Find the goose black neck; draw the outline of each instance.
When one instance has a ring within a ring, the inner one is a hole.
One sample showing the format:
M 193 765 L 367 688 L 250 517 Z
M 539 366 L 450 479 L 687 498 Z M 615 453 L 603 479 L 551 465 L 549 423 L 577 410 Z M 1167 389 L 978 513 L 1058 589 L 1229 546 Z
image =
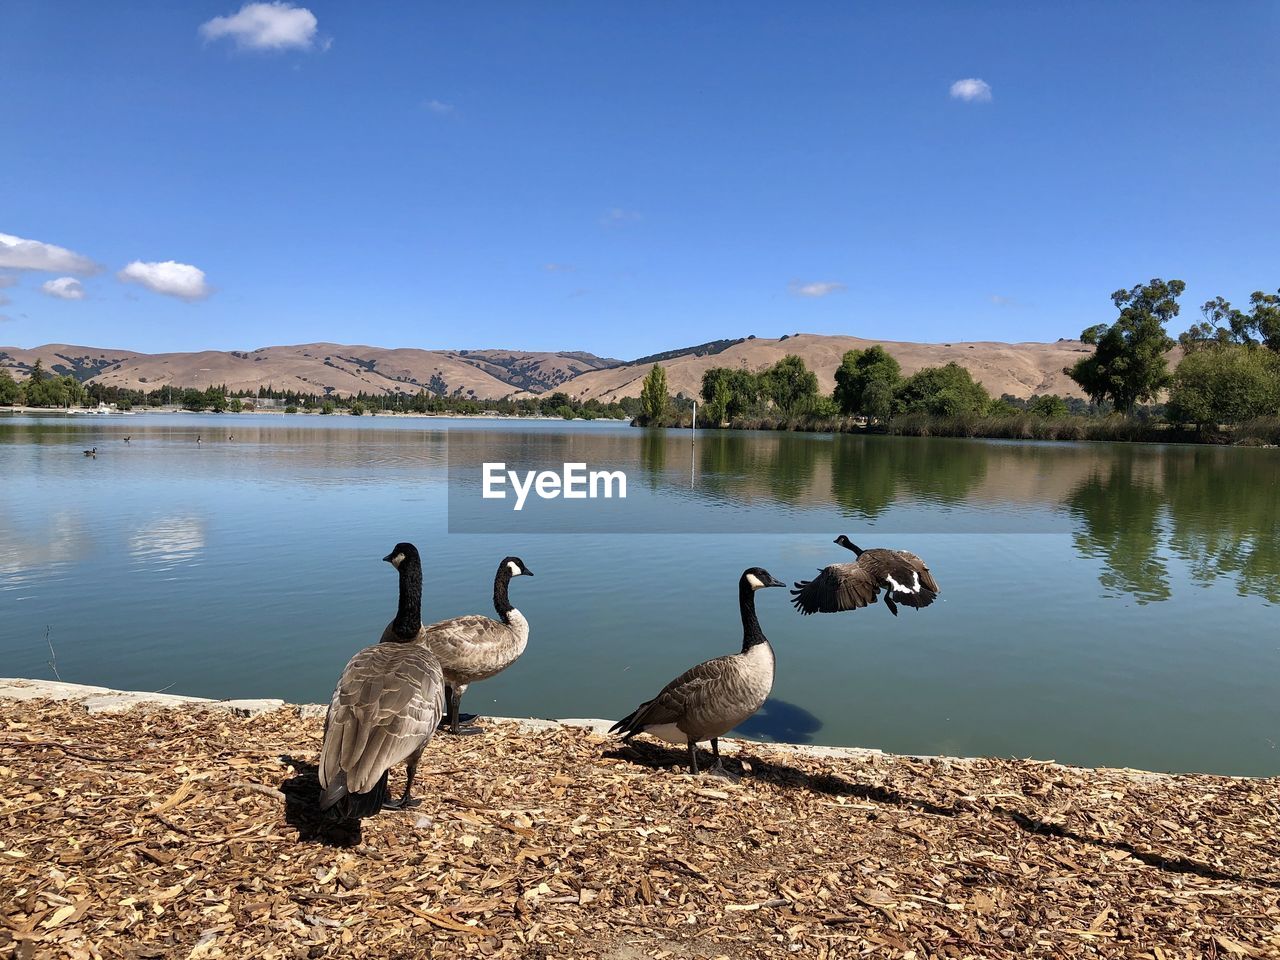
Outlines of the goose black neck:
M 743 642 L 743 653 L 758 644 L 767 642 L 757 618 L 755 607 L 755 592 L 745 578 L 740 583 L 740 610 L 744 633 Z
M 417 637 L 421 629 L 422 569 L 420 561 L 416 558 L 407 557 L 399 564 L 399 599 L 397 615 L 392 624 L 392 631 L 399 637 L 405 640 L 411 640 Z
M 495 576 L 493 592 L 493 600 L 495 611 L 504 623 L 508 622 L 509 614 L 514 608 L 508 598 L 508 588 L 512 575 L 507 563 L 502 563 Z

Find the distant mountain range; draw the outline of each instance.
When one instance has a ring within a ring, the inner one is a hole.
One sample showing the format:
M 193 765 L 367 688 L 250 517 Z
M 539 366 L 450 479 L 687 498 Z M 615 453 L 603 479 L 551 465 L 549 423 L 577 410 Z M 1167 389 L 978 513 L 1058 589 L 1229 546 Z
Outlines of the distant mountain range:
M 1080 397 L 1080 391 L 1061 370 L 1093 349 L 1076 340 L 1060 340 L 1054 343 L 959 342 L 938 344 L 880 341 L 841 336 L 796 334 L 775 339 L 749 338 L 720 340 L 652 355 L 627 362 L 577 351 L 541 352 L 510 350 L 430 350 L 321 343 L 258 348 L 252 351 L 210 351 L 156 354 L 54 343 L 30 349 L 0 346 L 0 366 L 23 380 L 38 358 L 49 372 L 110 386 L 150 391 L 165 386 L 197 387 L 225 384 L 230 390 L 255 391 L 262 386 L 305 393 L 347 396 L 359 393 L 427 392 L 484 399 L 560 390 L 583 399 L 595 397 L 605 402 L 639 394 L 643 377 L 655 362 L 666 368 L 671 393 L 697 394 L 703 372 L 714 365 L 758 369 L 794 352 L 817 373 L 824 392 L 834 387 L 834 373 L 846 351 L 879 343 L 901 363 L 904 374 L 953 360 L 971 371 L 993 395 L 1030 396 L 1041 392 Z

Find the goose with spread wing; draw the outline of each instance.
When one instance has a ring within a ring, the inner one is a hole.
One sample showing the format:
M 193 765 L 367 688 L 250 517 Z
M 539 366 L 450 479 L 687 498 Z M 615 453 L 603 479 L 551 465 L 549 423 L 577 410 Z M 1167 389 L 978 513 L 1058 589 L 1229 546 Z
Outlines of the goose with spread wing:
M 738 653 L 711 659 L 691 668 L 669 683 L 654 698 L 643 703 L 611 728 L 610 733 L 622 733 L 625 741 L 645 732 L 670 743 L 686 745 L 692 773 L 699 773 L 696 743 L 710 740 L 715 759 L 713 771 L 724 771 L 717 740 L 759 711 L 771 691 L 775 668 L 774 652 L 762 630 L 755 609 L 755 592 L 763 588 L 786 586 L 760 566 L 745 570 L 739 581 L 739 602 L 743 633 L 742 650 Z
M 509 587 L 512 577 L 534 575 L 519 557 L 507 556 L 499 563 L 493 585 L 493 603 L 498 619 L 480 615 L 462 616 L 430 625 L 424 629 L 423 641 L 437 656 L 443 669 L 448 713 L 448 729 L 451 734 L 469 734 L 481 732 L 477 727 L 460 727 L 459 712 L 462 695 L 470 684 L 490 678 L 503 671 L 522 655 L 529 639 L 529 622 L 509 601 Z
M 422 571 L 419 553 L 411 543 L 400 543 L 385 558 L 399 573 L 399 602 L 396 616 L 386 628 L 379 643 L 359 651 L 347 664 L 334 691 L 327 716 L 319 764 L 319 779 L 322 790 L 320 809 L 338 819 L 355 819 L 371 816 L 381 809 L 398 809 L 413 805 L 412 790 L 419 760 L 439 725 L 443 701 L 443 677 L 439 661 L 421 641 L 424 631 L 421 621 Z M 406 762 L 406 783 L 398 800 L 388 799 L 388 777 L 391 766 Z
M 855 553 L 856 562 L 828 565 L 812 580 L 796 582 L 791 592 L 793 605 L 803 615 L 838 612 L 866 607 L 876 602 L 882 589 L 886 592 L 884 601 L 890 612 L 897 616 L 897 605 L 902 604 L 917 609 L 931 605 L 940 593 L 940 589 L 929 568 L 921 558 L 907 551 L 878 548 L 863 550 L 851 542 L 847 536 L 841 535 L 833 542 Z

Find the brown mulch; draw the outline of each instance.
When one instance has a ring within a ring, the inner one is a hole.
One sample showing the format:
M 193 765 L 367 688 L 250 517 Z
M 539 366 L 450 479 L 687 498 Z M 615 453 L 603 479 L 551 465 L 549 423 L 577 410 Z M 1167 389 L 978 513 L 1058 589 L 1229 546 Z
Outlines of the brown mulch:
M 0 701 L 0 957 L 588 957 L 614 959 L 743 957 L 1280 957 L 1280 781 L 1073 769 L 1022 760 L 949 761 L 886 757 L 815 759 L 751 743 L 729 765 L 745 772 L 740 783 L 686 775 L 670 767 L 683 754 L 658 745 L 622 746 L 582 730 L 525 733 L 512 723 L 490 723 L 483 737 L 436 737 L 419 774 L 420 807 L 383 813 L 354 830 L 334 830 L 316 819 L 314 767 L 322 723 L 286 709 L 246 719 L 205 707 L 92 716 L 75 703 Z

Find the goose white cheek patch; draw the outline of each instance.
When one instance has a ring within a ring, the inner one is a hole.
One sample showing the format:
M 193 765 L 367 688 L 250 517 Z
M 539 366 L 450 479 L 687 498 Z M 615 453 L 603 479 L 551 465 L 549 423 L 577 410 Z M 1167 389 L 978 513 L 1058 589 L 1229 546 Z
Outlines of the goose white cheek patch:
M 521 575 L 521 571 L 518 565 L 514 561 L 509 561 L 507 565 L 509 572 L 513 577 Z
M 747 574 L 747 581 L 752 588 L 756 590 L 763 588 L 764 584 L 755 574 Z

